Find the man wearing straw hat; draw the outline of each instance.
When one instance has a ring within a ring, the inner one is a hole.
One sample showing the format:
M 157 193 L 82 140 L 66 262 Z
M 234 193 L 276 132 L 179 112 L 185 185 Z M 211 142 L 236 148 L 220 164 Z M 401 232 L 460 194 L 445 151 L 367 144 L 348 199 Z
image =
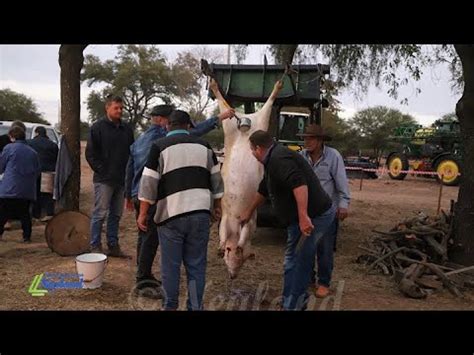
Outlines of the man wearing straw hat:
M 326 297 L 329 293 L 329 289 L 334 261 L 334 256 L 339 220 L 344 220 L 348 215 L 348 208 L 350 201 L 350 192 L 343 159 L 341 155 L 337 150 L 326 145 L 323 143 L 331 140 L 331 137 L 326 134 L 321 126 L 316 124 L 310 124 L 305 129 L 304 133 L 298 135 L 304 137 L 304 145 L 305 149 L 301 152 L 302 156 L 308 161 L 319 180 L 323 188 L 331 198 L 337 210 L 336 215 L 330 229 L 320 240 L 317 247 L 318 279 L 318 286 L 316 290 L 316 296 L 322 298 Z M 313 282 L 316 282 L 316 272 L 313 275 Z

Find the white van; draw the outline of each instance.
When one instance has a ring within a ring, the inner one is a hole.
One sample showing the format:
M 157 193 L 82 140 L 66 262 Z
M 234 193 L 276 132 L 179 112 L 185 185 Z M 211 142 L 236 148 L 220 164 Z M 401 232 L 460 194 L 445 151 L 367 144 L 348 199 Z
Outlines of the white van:
M 45 128 L 48 137 L 52 141 L 59 145 L 60 141 L 60 133 L 55 130 L 53 126 L 35 123 L 23 122 L 26 127 L 26 139 L 32 139 L 35 135 L 34 131 L 36 127 L 41 126 Z M 8 132 L 11 126 L 12 121 L 0 121 L 0 135 L 8 134 Z

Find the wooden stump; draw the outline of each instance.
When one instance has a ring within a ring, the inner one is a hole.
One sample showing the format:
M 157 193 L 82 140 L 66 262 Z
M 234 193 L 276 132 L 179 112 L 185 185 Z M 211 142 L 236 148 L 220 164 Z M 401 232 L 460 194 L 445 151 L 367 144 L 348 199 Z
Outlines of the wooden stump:
M 63 211 L 54 216 L 48 223 L 45 229 L 45 237 L 49 248 L 54 252 L 62 256 L 74 256 L 88 251 L 90 238 L 90 218 L 86 215 L 80 212 L 74 211 Z

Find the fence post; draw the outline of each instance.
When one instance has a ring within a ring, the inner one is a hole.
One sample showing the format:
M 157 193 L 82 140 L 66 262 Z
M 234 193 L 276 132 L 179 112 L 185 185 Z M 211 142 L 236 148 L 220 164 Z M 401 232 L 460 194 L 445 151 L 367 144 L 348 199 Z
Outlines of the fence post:
M 437 215 L 441 214 L 440 213 L 441 205 L 442 196 L 443 186 L 443 180 L 444 176 L 442 173 L 440 181 L 440 186 L 438 200 Z

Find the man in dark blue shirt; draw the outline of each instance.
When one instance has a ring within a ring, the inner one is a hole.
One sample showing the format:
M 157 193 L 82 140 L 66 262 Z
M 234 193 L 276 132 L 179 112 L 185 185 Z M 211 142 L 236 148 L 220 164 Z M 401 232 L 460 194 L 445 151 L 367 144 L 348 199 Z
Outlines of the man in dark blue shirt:
M 46 129 L 39 125 L 35 130 L 36 136 L 32 139 L 27 141 L 28 145 L 34 149 L 38 154 L 42 173 L 51 173 L 55 171 L 56 163 L 59 150 L 57 144 L 50 140 L 47 135 Z M 33 206 L 33 217 L 39 219 L 41 218 L 42 210 L 44 209 L 46 213 L 46 217 L 40 221 L 47 222 L 54 214 L 54 202 L 52 193 L 41 192 L 41 176 L 37 183 L 37 199 Z

